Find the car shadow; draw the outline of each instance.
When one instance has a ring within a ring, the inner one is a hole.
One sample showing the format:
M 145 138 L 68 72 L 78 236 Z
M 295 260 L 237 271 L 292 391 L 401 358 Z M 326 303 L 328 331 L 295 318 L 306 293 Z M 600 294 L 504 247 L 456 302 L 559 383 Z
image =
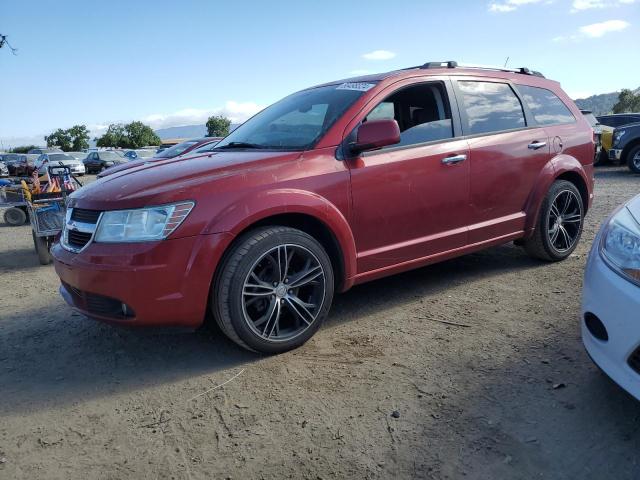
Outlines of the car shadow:
M 69 310 L 59 298 L 55 305 L 31 309 L 12 318 L 5 317 L 0 323 L 0 384 L 2 388 L 1 412 L 20 412 L 54 405 L 74 403 L 105 395 L 151 387 L 224 370 L 258 361 L 262 356 L 240 349 L 213 326 L 194 333 L 177 333 L 118 328 L 93 321 Z M 430 297 L 445 292 L 450 286 L 509 271 L 540 267 L 545 264 L 529 259 L 519 248 L 504 246 L 356 287 L 346 294 L 337 296 L 327 328 L 349 321 L 371 312 L 400 306 L 416 297 Z

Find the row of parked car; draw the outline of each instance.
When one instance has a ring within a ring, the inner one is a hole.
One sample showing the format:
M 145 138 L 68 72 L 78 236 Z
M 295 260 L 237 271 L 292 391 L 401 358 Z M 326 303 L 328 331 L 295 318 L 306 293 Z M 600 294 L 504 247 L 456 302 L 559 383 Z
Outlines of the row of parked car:
M 626 164 L 633 173 L 640 173 L 640 113 L 629 113 L 595 116 L 589 111 L 583 110 L 582 112 L 590 123 L 596 135 L 597 150 L 595 165 L 603 165 L 609 163 Z
M 99 150 L 80 152 L 64 152 L 56 148 L 39 148 L 30 150 L 28 154 L 5 153 L 0 155 L 0 177 L 12 176 L 17 177 L 30 176 L 36 170 L 41 173 L 45 172 L 47 166 L 62 164 L 70 168 L 71 172 L 75 175 L 81 176 L 85 174 L 102 173 L 108 170 L 113 172 L 117 168 L 127 168 L 127 165 L 137 165 L 148 161 L 166 159 L 201 151 L 206 151 L 219 141 L 221 137 L 206 137 L 187 140 L 183 142 L 159 148 L 154 147 L 132 150 Z

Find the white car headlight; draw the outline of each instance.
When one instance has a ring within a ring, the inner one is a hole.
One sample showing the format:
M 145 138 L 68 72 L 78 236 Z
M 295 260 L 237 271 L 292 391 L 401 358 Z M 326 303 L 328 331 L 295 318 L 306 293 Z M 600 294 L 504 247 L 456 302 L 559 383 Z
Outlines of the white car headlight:
M 600 246 L 600 252 L 602 257 L 609 266 L 615 271 L 628 280 L 636 284 L 640 285 L 640 225 L 625 206 L 618 213 L 614 215 L 605 229 Z
M 182 202 L 175 204 L 130 210 L 105 211 L 101 216 L 94 238 L 94 242 L 115 243 L 154 241 L 161 240 L 168 236 L 183 222 L 194 206 L 194 202 Z

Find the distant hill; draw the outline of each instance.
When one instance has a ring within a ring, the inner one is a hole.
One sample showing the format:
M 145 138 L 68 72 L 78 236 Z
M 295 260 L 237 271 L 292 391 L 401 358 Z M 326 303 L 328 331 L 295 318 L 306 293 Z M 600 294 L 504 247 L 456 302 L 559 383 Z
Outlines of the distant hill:
M 611 113 L 614 105 L 617 104 L 619 92 L 608 93 L 595 95 L 582 99 L 576 99 L 575 102 L 578 107 L 583 110 L 588 110 L 592 111 L 594 115 L 602 115 Z M 640 87 L 633 91 L 636 95 L 640 93 Z
M 206 136 L 207 132 L 205 125 L 201 124 L 190 125 L 171 127 L 155 130 L 155 133 L 162 139 L 189 138 L 197 138 Z M 231 124 L 231 131 L 237 128 L 238 124 Z

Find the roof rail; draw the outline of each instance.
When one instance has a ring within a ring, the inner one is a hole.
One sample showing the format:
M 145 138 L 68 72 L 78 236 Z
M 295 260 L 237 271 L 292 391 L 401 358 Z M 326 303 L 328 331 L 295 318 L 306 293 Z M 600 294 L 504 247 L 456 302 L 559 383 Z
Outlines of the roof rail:
M 543 74 L 537 71 L 533 71 L 526 67 L 522 67 L 513 69 L 504 67 L 491 66 L 468 64 L 460 64 L 455 61 L 446 61 L 442 62 L 428 62 L 417 68 L 426 69 L 449 68 L 464 68 L 486 70 L 492 70 L 517 73 L 536 76 L 544 78 Z

